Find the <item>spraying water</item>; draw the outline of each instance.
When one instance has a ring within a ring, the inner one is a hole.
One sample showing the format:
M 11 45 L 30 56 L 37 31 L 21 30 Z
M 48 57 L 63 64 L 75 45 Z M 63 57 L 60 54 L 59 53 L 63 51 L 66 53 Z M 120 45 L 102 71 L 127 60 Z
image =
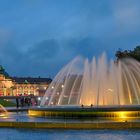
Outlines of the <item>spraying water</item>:
M 91 62 L 90 63 L 88 59 L 85 59 L 81 57 L 77 57 L 63 68 L 62 69 L 56 76 L 50 85 L 45 94 L 41 102 L 41 106 L 52 105 L 82 105 L 80 104 L 87 105 L 101 106 L 104 105 L 123 105 L 140 104 L 140 63 L 135 60 L 129 58 L 121 60 L 122 61 L 115 62 L 112 60 L 109 62 L 107 62 L 106 56 L 104 53 L 99 59 L 93 58 Z

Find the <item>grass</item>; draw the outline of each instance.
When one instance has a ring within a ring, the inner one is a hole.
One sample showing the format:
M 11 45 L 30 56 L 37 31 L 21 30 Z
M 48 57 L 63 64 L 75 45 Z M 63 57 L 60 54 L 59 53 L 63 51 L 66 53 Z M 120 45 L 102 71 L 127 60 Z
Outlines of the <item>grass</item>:
M 17 105 L 11 101 L 3 99 L 0 99 L 0 104 L 5 107 L 15 107 Z

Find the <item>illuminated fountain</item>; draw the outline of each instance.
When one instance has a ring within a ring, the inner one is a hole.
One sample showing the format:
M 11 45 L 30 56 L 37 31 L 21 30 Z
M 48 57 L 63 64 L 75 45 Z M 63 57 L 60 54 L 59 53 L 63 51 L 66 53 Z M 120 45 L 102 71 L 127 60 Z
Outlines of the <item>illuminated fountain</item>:
M 86 60 L 80 57 L 76 58 L 62 69 L 55 78 L 49 87 L 41 103 L 41 106 L 49 105 L 82 105 L 80 104 L 87 105 L 91 105 L 91 104 L 95 106 L 108 105 L 124 105 L 139 104 L 140 102 L 140 65 L 137 61 L 130 59 L 125 59 L 121 61 L 115 63 L 112 59 L 109 64 L 107 63 L 106 56 L 102 55 L 97 62 L 95 58 L 90 62 L 87 58 Z
M 104 110 L 103 107 L 110 111 L 123 110 L 121 111 L 130 110 L 128 111 L 135 110 L 139 108 L 140 100 L 140 63 L 135 60 L 129 58 L 119 61 L 115 62 L 112 60 L 108 63 L 105 53 L 97 60 L 94 58 L 90 61 L 81 57 L 77 57 L 63 68 L 56 76 L 50 85 L 45 94 L 42 100 L 40 105 L 44 108 L 53 108 L 63 110 L 68 110 L 65 108 L 76 108 L 76 110 L 84 106 L 84 109 L 90 107 L 94 108 L 94 111 Z
M 6 109 L 0 104 L 0 117 L 7 117 L 8 115 L 8 113 Z

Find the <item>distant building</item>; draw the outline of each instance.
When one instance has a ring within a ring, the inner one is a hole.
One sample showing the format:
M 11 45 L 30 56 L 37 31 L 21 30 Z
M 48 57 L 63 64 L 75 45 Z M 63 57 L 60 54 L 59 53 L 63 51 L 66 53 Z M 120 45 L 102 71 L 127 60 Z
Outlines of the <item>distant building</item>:
M 49 78 L 43 78 L 37 77 L 39 78 L 25 77 L 11 77 L 12 81 L 13 81 L 14 87 L 13 94 L 16 95 L 32 95 L 39 96 L 43 96 L 45 92 L 52 80 Z
M 0 67 L 0 96 L 6 96 L 29 95 L 42 96 L 46 93 L 45 92 L 52 80 L 49 78 L 45 78 L 37 77 L 39 78 L 29 77 L 10 77 L 3 67 L 1 65 Z
M 6 96 L 11 94 L 12 96 L 13 92 L 13 85 L 14 87 L 12 80 L 9 76 L 8 74 L 2 66 L 0 66 L 0 96 Z

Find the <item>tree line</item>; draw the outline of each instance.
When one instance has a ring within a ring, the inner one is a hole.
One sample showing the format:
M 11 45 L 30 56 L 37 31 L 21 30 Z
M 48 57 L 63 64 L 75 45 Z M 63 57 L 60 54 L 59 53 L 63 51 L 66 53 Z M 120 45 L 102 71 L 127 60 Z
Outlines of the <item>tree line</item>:
M 120 48 L 118 51 L 116 51 L 115 55 L 117 59 L 118 60 L 119 60 L 123 58 L 130 57 L 136 59 L 138 61 L 140 61 L 140 46 L 136 46 L 133 50 L 126 50 L 122 51 Z

